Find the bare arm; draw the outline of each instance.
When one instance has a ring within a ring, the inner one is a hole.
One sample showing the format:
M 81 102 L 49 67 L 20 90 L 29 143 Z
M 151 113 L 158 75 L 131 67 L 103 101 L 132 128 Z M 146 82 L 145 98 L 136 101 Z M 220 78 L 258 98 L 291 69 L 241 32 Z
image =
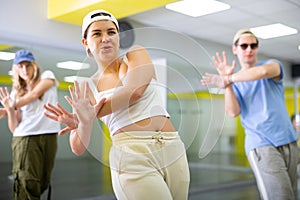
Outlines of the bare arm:
M 240 106 L 233 90 L 232 86 L 230 85 L 225 88 L 224 100 L 225 104 L 225 110 L 228 115 L 232 117 L 237 117 L 240 113 Z
M 39 81 L 39 82 L 34 88 L 23 96 L 18 99 L 15 106 L 17 107 L 21 107 L 31 102 L 32 102 L 37 99 L 41 96 L 48 90 L 53 86 L 55 85 L 55 81 L 54 79 L 46 78 L 48 79 L 43 79 Z
M 75 113 L 71 113 L 66 110 L 59 104 L 55 106 L 49 103 L 43 107 L 50 113 L 45 113 L 45 116 L 51 119 L 59 122 L 67 126 L 59 132 L 60 135 L 65 133 L 71 131 L 70 137 L 69 139 L 71 148 L 73 153 L 77 155 L 81 155 L 87 148 L 89 144 L 90 138 L 92 131 L 94 119 L 96 118 L 96 114 L 98 113 L 106 99 L 104 98 L 102 99 L 94 105 L 91 104 L 90 99 L 90 90 L 88 84 L 89 83 L 85 83 L 85 87 L 82 94 L 80 91 L 78 82 L 75 81 L 75 91 L 71 85 L 69 88 L 71 98 L 67 96 L 65 97 L 68 102 L 72 107 Z
M 234 93 L 231 84 L 234 82 L 238 82 L 258 80 L 265 78 L 273 78 L 276 80 L 280 80 L 280 65 L 276 62 L 271 62 L 267 64 L 255 67 L 252 67 L 245 69 L 240 70 L 239 72 L 233 73 L 233 69 L 235 68 L 235 62 L 233 62 L 232 67 L 228 65 L 227 57 L 225 52 L 223 52 L 223 59 L 218 52 L 214 58 L 213 56 L 214 65 L 220 75 L 207 74 L 203 77 L 201 81 L 203 85 L 216 85 L 221 88 L 225 88 L 225 109 L 227 113 L 232 117 L 237 117 L 240 113 L 240 106 Z
M 253 67 L 247 69 L 241 70 L 238 72 L 231 75 L 230 82 L 237 82 L 250 81 L 259 80 L 265 78 L 274 78 L 275 80 L 279 80 L 280 78 L 280 65 L 276 62 L 271 62 L 269 63 L 261 66 Z M 228 114 L 232 117 L 237 117 L 240 113 L 240 107 L 236 97 L 232 89 L 231 85 L 229 85 L 225 90 L 225 109 Z
M 32 91 L 30 91 L 23 96 L 18 99 L 15 103 L 15 107 L 19 108 L 37 99 L 42 95 L 50 88 L 54 85 L 55 85 L 55 80 L 53 79 L 44 79 L 40 81 Z M 0 108 L 0 119 L 5 118 L 3 117 L 7 116 L 7 110 L 4 108 Z
M 70 138 L 70 145 L 73 153 L 77 155 L 81 155 L 87 148 L 89 144 L 93 126 L 94 121 L 96 118 L 97 114 L 102 107 L 106 99 L 104 98 L 102 99 L 94 105 L 91 104 L 90 99 L 90 89 L 87 82 L 85 82 L 85 87 L 83 92 L 80 91 L 78 82 L 75 81 L 75 90 L 70 85 L 69 89 L 72 99 L 66 97 L 67 101 L 71 104 L 74 111 L 78 120 L 78 124 L 77 128 L 71 131 Z
M 270 63 L 263 65 L 255 67 L 247 68 L 249 69 L 240 70 L 239 72 L 232 74 L 231 80 L 233 81 L 231 82 L 239 82 L 248 81 L 259 80 L 265 78 L 273 78 L 277 80 L 280 78 L 281 68 L 280 70 L 280 65 L 276 62 L 270 62 Z
M 279 80 L 281 71 L 279 63 L 278 63 L 274 61 L 264 65 L 243 69 L 235 73 L 233 73 L 233 69 L 235 68 L 235 62 L 233 62 L 232 67 L 228 65 L 227 57 L 225 52 L 223 52 L 223 59 L 221 56 L 217 51 L 216 56 L 213 57 L 214 65 L 214 66 L 217 70 L 221 78 L 224 87 L 231 84 L 233 82 L 240 82 L 258 80 L 265 78 L 273 78 L 277 80 Z
M 210 64 L 218 71 L 219 75 L 206 73 L 202 78 L 201 81 L 202 85 L 214 85 L 220 88 L 225 88 L 224 100 L 225 106 L 225 110 L 228 115 L 232 117 L 237 117 L 240 113 L 240 107 L 237 99 L 234 92 L 231 84 L 232 82 L 231 78 L 236 65 L 235 61 L 233 61 L 231 67 L 228 63 L 227 57 L 225 52 L 223 52 L 223 58 L 217 51 L 216 56 L 212 56 L 212 61 L 214 62 Z
M 126 84 L 109 99 L 108 99 L 104 105 L 101 109 L 97 116 L 99 118 L 106 115 L 116 111 L 117 110 L 127 107 L 138 100 L 143 94 L 151 80 L 154 76 L 154 68 L 152 62 L 148 53 L 144 47 L 136 46 L 132 48 L 126 55 L 128 59 L 128 69 L 127 73 Z

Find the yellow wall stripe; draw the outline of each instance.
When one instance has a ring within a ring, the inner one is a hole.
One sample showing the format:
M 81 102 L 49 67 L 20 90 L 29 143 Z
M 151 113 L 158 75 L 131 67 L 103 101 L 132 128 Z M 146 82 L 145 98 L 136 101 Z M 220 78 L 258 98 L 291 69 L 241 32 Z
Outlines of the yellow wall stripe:
M 3 50 L 12 48 L 13 46 L 2 44 L 0 44 L 0 50 Z
M 12 83 L 11 76 L 5 75 L 0 75 L 0 84 L 3 85 L 12 85 Z M 73 85 L 73 83 L 67 82 L 59 81 L 59 84 L 58 89 L 61 90 L 68 90 L 68 86 L 71 85 Z

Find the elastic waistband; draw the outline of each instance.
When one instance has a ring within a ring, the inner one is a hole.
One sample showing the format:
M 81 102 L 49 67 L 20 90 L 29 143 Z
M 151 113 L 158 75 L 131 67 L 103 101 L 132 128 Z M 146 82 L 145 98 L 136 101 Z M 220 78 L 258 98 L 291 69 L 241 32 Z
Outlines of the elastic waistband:
M 178 132 L 164 132 L 146 131 L 133 131 L 129 132 L 122 132 L 112 136 L 112 141 L 115 142 L 127 140 L 138 139 L 155 139 L 170 140 L 174 139 L 179 138 Z

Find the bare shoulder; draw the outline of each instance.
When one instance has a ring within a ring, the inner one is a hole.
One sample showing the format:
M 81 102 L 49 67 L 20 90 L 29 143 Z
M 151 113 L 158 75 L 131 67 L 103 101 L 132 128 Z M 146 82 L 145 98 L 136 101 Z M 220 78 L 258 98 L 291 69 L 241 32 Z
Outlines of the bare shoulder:
M 133 46 L 129 48 L 128 52 L 139 50 L 146 50 L 145 47 L 144 47 L 140 45 L 133 45 Z
M 148 56 L 148 52 L 145 47 L 144 47 L 140 45 L 135 45 L 133 46 L 127 51 L 126 56 L 129 60 L 131 56 L 139 55 L 139 57 L 142 53 L 143 54 Z

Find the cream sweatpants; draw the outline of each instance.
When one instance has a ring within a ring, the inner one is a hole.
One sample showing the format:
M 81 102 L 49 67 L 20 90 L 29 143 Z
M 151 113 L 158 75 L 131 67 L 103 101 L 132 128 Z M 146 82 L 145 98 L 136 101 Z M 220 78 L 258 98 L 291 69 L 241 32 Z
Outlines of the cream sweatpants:
M 120 133 L 112 137 L 113 145 L 110 151 L 110 164 L 113 188 L 116 196 L 118 200 L 152 200 L 156 199 L 171 200 L 187 200 L 189 187 L 190 177 L 188 164 L 184 145 L 177 132 L 126 132 Z

